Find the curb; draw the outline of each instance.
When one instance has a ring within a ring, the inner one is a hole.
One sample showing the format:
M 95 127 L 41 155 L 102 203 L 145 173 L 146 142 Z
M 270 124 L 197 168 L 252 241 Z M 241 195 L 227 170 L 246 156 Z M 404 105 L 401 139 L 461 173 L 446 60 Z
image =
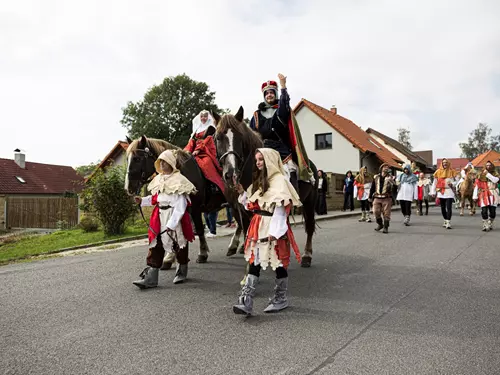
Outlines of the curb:
M 140 235 L 116 239 L 87 244 L 67 248 L 59 249 L 54 251 L 41 253 L 36 255 L 47 255 L 59 253 L 69 251 L 88 248 L 102 246 L 110 244 L 133 241 L 134 240 L 145 239 L 149 238 L 147 234 L 143 235 Z
M 119 243 L 132 241 L 134 240 L 147 239 L 149 235 L 145 234 L 144 235 L 140 235 L 111 240 L 104 241 L 60 249 L 54 251 L 37 254 L 37 256 L 44 255 L 48 255 L 60 253 L 68 251 L 76 250 L 94 247 L 98 247 L 106 245 Z M 333 220 L 357 216 L 361 213 L 358 210 L 353 212 L 345 213 L 333 216 L 316 216 L 316 222 L 321 221 Z M 291 226 L 304 225 L 303 219 L 299 221 L 294 221 L 290 223 Z M 228 233 L 219 235 L 215 238 L 221 238 L 233 236 L 233 233 Z M 401 209 L 400 206 L 393 206 L 391 210 L 393 211 Z M 433 203 L 429 203 L 429 207 L 435 207 L 434 201 Z

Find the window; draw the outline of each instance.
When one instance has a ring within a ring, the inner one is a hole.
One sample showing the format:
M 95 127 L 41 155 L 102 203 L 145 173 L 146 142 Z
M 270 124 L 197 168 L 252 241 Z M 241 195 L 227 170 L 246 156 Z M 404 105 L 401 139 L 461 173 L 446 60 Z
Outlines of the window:
M 25 184 L 26 182 L 22 177 L 16 176 L 16 178 L 20 183 Z
M 316 134 L 315 137 L 315 149 L 318 150 L 328 149 L 332 149 L 332 133 L 325 133 L 321 134 Z

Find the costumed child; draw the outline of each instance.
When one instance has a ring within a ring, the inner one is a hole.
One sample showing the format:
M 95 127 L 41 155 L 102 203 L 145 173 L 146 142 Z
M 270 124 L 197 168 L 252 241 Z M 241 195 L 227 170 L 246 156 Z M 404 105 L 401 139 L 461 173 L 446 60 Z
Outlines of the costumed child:
M 302 206 L 297 192 L 288 180 L 279 152 L 269 148 L 261 148 L 256 150 L 252 184 L 245 192 L 241 184 L 237 184 L 236 188 L 239 194 L 239 201 L 246 209 L 254 214 L 247 232 L 247 237 L 245 245 L 245 258 L 249 263 L 249 272 L 241 291 L 237 304 L 232 307 L 235 314 L 251 315 L 253 308 L 253 300 L 261 269 L 266 269 L 270 266 L 276 272 L 275 287 L 275 292 L 264 312 L 268 313 L 281 311 L 289 305 L 287 296 L 288 284 L 288 274 L 287 270 L 290 260 L 292 248 L 296 258 L 300 263 L 300 253 L 288 220 L 288 216 L 293 208 Z
M 176 167 L 176 151 L 168 150 L 161 153 L 155 163 L 155 168 L 158 174 L 148 186 L 148 190 L 153 194 L 146 197 L 135 197 L 135 201 L 143 207 L 148 206 L 154 206 L 150 221 L 148 236 L 149 242 L 149 249 L 147 257 L 147 266 L 140 275 L 141 279 L 132 283 L 142 289 L 157 287 L 159 270 L 163 262 L 165 253 L 175 253 L 178 262 L 174 280 L 174 284 L 181 283 L 187 278 L 188 266 L 188 242 L 194 241 L 194 234 L 187 208 L 190 203 L 189 195 L 197 192 L 196 188 Z

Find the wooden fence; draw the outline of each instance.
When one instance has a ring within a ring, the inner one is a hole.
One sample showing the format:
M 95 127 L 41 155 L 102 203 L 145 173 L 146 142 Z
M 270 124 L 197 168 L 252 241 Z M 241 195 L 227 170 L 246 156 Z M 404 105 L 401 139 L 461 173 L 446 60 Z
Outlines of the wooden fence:
M 78 198 L 74 197 L 69 198 L 57 197 L 7 197 L 6 201 L 7 223 L 7 228 L 43 228 L 54 229 L 59 227 L 68 228 L 75 227 L 78 223 Z

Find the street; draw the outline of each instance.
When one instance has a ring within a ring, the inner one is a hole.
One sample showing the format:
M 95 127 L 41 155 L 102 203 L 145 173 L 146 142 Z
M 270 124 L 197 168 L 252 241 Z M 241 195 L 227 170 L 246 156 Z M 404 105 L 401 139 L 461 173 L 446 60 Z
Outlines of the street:
M 412 226 L 403 227 L 401 213 L 394 212 L 389 235 L 374 232 L 375 223 L 357 223 L 358 217 L 318 222 L 311 269 L 301 268 L 293 258 L 290 269 L 290 307 L 279 314 L 266 315 L 262 312 L 273 292 L 274 274 L 270 269 L 263 271 L 254 306 L 254 317 L 247 318 L 233 314 L 232 305 L 236 302 L 245 263 L 242 255 L 225 256 L 230 237 L 210 239 L 209 264 L 196 264 L 198 242 L 191 245 L 188 283 L 173 285 L 174 270 L 160 271 L 160 285 L 156 289 L 140 290 L 132 284 L 145 266 L 146 246 L 83 255 L 60 257 L 0 267 L 0 374 L 366 374 L 500 374 L 500 221 L 493 232 L 481 232 L 481 215 L 460 217 L 454 210 L 451 230 L 443 229 L 439 208 L 432 208 L 428 217 L 412 215 Z M 294 231 L 301 249 L 305 243 L 303 226 L 296 226 Z

